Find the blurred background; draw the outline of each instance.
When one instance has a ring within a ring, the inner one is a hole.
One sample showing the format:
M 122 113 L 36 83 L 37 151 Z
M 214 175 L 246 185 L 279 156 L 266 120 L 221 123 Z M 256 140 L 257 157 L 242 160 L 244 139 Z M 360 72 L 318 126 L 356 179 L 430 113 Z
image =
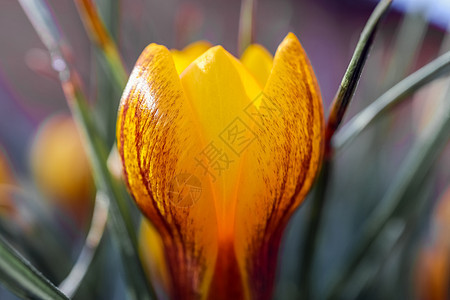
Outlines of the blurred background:
M 79 253 L 89 226 L 94 194 L 92 178 L 57 75 L 52 69 L 49 55 L 17 1 L 1 0 L 0 9 L 0 142 L 0 232 L 54 282 L 60 282 L 67 274 Z M 449 84 L 448 78 L 441 78 L 422 89 L 359 137 L 347 148 L 336 154 L 319 240 L 312 275 L 312 298 L 319 298 L 351 248 L 362 224 L 388 189 L 406 155 L 443 101 L 441 95 Z M 411 195 L 411 208 L 398 216 L 365 260 L 356 277 L 344 290 L 343 299 L 450 299 L 450 242 L 440 241 L 450 232 L 448 207 L 441 203 L 450 203 L 450 151 L 448 144 L 436 161 L 426 180 Z M 310 59 L 319 82 L 326 115 L 349 62 L 361 32 L 377 1 L 325 0 L 272 1 L 260 0 L 256 6 L 255 41 L 274 53 L 277 46 L 288 32 L 292 31 L 298 36 Z M 204 39 L 223 46 L 237 57 L 237 40 L 241 2 L 236 0 L 222 1 L 97 0 L 96 3 L 104 21 L 119 46 L 127 71 L 131 70 L 138 56 L 146 45 L 153 42 L 180 49 L 194 41 Z M 346 116 L 347 120 L 368 105 L 389 88 L 445 51 L 449 51 L 450 0 L 394 0 L 390 12 L 382 23 L 353 101 Z M 122 90 L 113 84 L 96 48 L 90 42 L 72 0 L 47 0 L 74 53 L 72 60 L 80 73 L 85 91 L 96 112 L 96 118 L 102 134 L 111 147 L 114 143 L 115 121 L 111 116 L 117 107 Z M 293 219 L 283 241 L 275 299 L 299 299 L 302 279 L 300 257 L 302 252 L 305 222 L 310 211 L 310 199 L 307 199 Z M 122 274 L 117 255 L 107 236 L 76 299 L 124 299 Z M 17 299 L 10 292 L 0 286 L 0 299 Z

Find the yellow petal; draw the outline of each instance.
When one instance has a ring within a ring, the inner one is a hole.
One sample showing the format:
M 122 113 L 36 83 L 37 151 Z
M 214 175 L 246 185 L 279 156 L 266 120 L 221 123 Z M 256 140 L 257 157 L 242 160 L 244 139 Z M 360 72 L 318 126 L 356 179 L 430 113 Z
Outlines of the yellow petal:
M 204 41 L 199 41 L 188 45 L 184 49 L 180 51 L 173 49 L 171 51 L 172 55 L 178 74 L 181 74 L 189 65 L 191 63 L 202 54 L 210 48 L 212 47 L 211 43 Z
M 273 58 L 271 54 L 262 46 L 257 44 L 252 44 L 245 50 L 240 59 L 243 64 L 250 72 L 255 78 L 261 86 L 265 86 L 273 66 Z
M 233 162 L 226 166 L 226 170 L 214 172 L 211 176 L 212 185 L 215 192 L 215 201 L 218 218 L 219 226 L 223 225 L 225 230 L 232 232 L 232 227 L 227 223 L 234 218 L 234 210 L 237 176 L 240 169 L 239 156 L 232 152 L 223 140 L 224 132 L 235 120 L 244 114 L 244 110 L 261 91 L 257 83 L 240 62 L 219 45 L 210 49 L 191 64 L 180 77 L 185 93 L 188 98 L 200 132 L 203 138 L 205 146 L 212 144 L 229 160 Z
M 181 75 L 182 84 L 186 95 L 191 105 L 194 116 L 205 146 L 196 157 L 201 161 L 200 172 L 207 173 L 209 184 L 213 193 L 213 198 L 209 200 L 215 204 L 216 215 L 218 226 L 218 251 L 213 280 L 211 284 L 209 298 L 222 299 L 239 299 L 243 297 L 244 290 L 240 278 L 240 274 L 234 250 L 234 222 L 238 182 L 243 163 L 239 151 L 235 152 L 229 145 L 229 129 L 237 125 L 241 126 L 239 131 L 246 126 L 241 120 L 245 115 L 245 109 L 261 91 L 260 86 L 240 62 L 219 45 L 210 49 L 192 63 Z M 254 136 L 243 135 L 244 140 Z M 217 298 L 219 294 L 222 298 Z
M 125 180 L 134 199 L 147 218 L 151 221 L 161 236 L 165 249 L 171 281 L 171 296 L 175 299 L 194 299 L 198 293 L 205 294 L 213 271 L 217 249 L 217 229 L 213 199 L 212 192 L 206 185 L 204 179 L 193 174 L 195 163 L 194 158 L 202 148 L 202 141 L 197 133 L 197 128 L 192 119 L 192 114 L 184 93 L 170 53 L 164 46 L 150 44 L 141 55 L 131 75 L 120 104 L 117 126 L 117 140 L 119 152 L 122 160 Z
M 239 198 L 236 210 L 236 252 L 241 269 L 249 286 L 251 296 L 255 299 L 267 299 L 271 293 L 277 255 L 281 235 L 289 218 L 305 197 L 313 182 L 320 164 L 323 150 L 323 112 L 320 94 L 314 73 L 307 57 L 300 43 L 294 34 L 290 33 L 279 46 L 274 59 L 274 65 L 263 92 L 254 105 L 247 110 L 255 125 L 254 130 L 257 137 L 254 147 L 250 147 L 245 154 L 245 163 L 239 184 Z

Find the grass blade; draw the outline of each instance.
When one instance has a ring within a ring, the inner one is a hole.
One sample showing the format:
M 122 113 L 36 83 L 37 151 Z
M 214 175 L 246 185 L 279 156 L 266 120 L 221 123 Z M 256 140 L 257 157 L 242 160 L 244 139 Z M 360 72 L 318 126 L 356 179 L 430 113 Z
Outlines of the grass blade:
M 303 298 L 308 299 L 311 297 L 311 271 L 314 258 L 318 235 L 325 202 L 325 194 L 330 172 L 332 152 L 330 141 L 335 132 L 340 125 L 346 110 L 353 96 L 370 50 L 380 23 L 387 12 L 392 0 L 382 0 L 376 7 L 366 24 L 356 47 L 353 55 L 331 107 L 330 115 L 328 119 L 326 130 L 325 152 L 324 163 L 322 167 L 321 174 L 317 181 L 311 211 L 307 224 L 304 246 L 300 263 L 301 281 L 300 285 Z
M 108 149 L 99 135 L 82 89 L 80 80 L 76 70 L 69 65 L 64 55 L 68 50 L 63 53 L 58 37 L 52 37 L 49 49 L 51 53 L 53 67 L 58 72 L 67 101 L 75 120 L 83 133 L 93 171 L 97 189 L 105 193 L 111 201 L 111 214 L 114 235 L 121 251 L 122 260 L 126 275 L 129 295 L 134 299 L 150 299 L 155 298 L 153 289 L 148 283 L 138 255 L 137 236 L 127 200 L 125 187 L 114 179 L 107 168 Z M 33 25 L 38 24 L 35 28 L 41 37 L 46 36 L 51 36 L 54 31 L 50 28 L 58 28 L 50 13 L 49 14 L 45 0 L 19 0 L 22 6 Z
M 114 78 L 114 74 L 106 60 L 102 51 L 99 47 L 92 45 L 93 51 L 91 58 L 92 62 L 93 72 L 96 76 L 91 77 L 94 82 L 95 90 L 95 101 L 93 114 L 97 115 L 96 122 L 97 127 L 107 146 L 112 148 L 115 145 L 116 131 L 117 110 L 124 87 L 117 85 L 117 79 Z M 96 1 L 97 9 L 106 27 L 115 42 L 119 29 L 120 1 L 100 0 L 102 1 Z
M 363 30 L 351 60 L 339 88 L 336 96 L 331 106 L 326 129 L 326 141 L 330 141 L 335 132 L 340 125 L 353 96 L 359 80 L 378 28 L 381 21 L 386 14 L 393 0 L 382 0 L 376 7 Z M 328 153 L 331 149 L 327 146 L 326 153 Z
M 93 120 L 89 110 L 87 106 L 87 102 L 75 80 L 63 82 L 63 87 L 73 115 L 78 124 L 81 128 L 88 145 L 88 150 L 94 172 L 94 177 L 99 190 L 103 191 L 110 199 L 115 199 L 111 203 L 111 213 L 113 228 L 113 232 L 120 247 L 127 281 L 129 286 L 129 292 L 132 299 L 154 299 L 155 295 L 152 287 L 148 285 L 138 254 L 137 237 L 125 194 L 124 186 L 115 180 L 110 173 L 107 166 L 107 160 L 109 152 L 103 141 L 100 140 L 95 128 Z
M 93 43 L 97 45 L 105 58 L 107 63 L 114 78 L 122 90 L 124 88 L 128 79 L 128 74 L 124 66 L 122 59 L 115 43 L 102 21 L 92 0 L 75 0 L 78 10 L 87 32 Z
M 392 49 L 392 55 L 390 55 L 387 65 L 387 69 L 383 77 L 381 84 L 381 90 L 386 90 L 406 76 L 410 72 L 411 66 L 413 66 L 418 56 L 428 28 L 428 23 L 425 17 L 416 12 L 413 12 L 405 14 L 397 32 L 396 31 L 394 45 Z
M 448 142 L 450 137 L 450 94 L 447 94 L 446 101 L 443 106 L 437 112 L 431 123 L 427 128 L 426 131 L 416 143 L 406 158 L 388 191 L 366 223 L 362 231 L 360 242 L 356 246 L 348 261 L 344 263 L 342 269 L 337 272 L 337 277 L 332 284 L 327 299 L 334 299 L 338 298 L 348 279 L 352 276 L 354 271 L 366 253 L 394 215 L 405 206 L 408 198 L 409 192 L 413 187 L 419 186 L 425 179 L 437 156 Z
M 91 225 L 84 245 L 76 262 L 68 276 L 63 280 L 59 286 L 60 290 L 70 297 L 74 296 L 87 272 L 97 250 L 104 233 L 108 217 L 109 205 L 109 199 L 107 199 L 106 195 L 100 191 L 97 192 Z
M 395 106 L 399 104 L 409 95 L 413 93 L 423 86 L 442 75 L 450 72 L 450 52 L 439 57 L 409 76 L 397 84 L 386 92 L 365 109 L 354 117 L 336 134 L 332 140 L 332 147 L 338 151 L 342 150 L 372 123 Z
M 0 282 L 6 286 L 19 296 L 25 299 L 35 299 L 64 300 L 68 299 L 62 292 L 47 279 L 26 260 L 16 251 L 0 236 Z

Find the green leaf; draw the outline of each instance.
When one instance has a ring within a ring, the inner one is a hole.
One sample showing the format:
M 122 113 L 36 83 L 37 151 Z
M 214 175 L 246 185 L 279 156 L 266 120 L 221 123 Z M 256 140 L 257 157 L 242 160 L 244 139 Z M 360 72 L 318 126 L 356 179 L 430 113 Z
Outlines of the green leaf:
M 428 27 L 428 22 L 426 17 L 417 12 L 405 14 L 401 23 L 395 35 L 395 39 L 392 51 L 392 55 L 390 55 L 387 65 L 387 69 L 383 75 L 382 86 L 381 90 L 385 90 L 392 86 L 393 84 L 398 82 L 407 75 L 414 64 L 420 52 Z
M 0 236 L 0 282 L 6 286 L 19 296 L 25 299 L 40 299 L 61 300 L 68 299 L 63 293 L 37 270 L 14 249 Z
M 408 154 L 393 182 L 385 195 L 366 222 L 362 230 L 361 238 L 350 255 L 348 261 L 343 262 L 343 267 L 337 273 L 337 277 L 332 284 L 327 299 L 334 299 L 339 298 L 340 293 L 348 280 L 353 275 L 355 270 L 367 252 L 385 228 L 394 215 L 405 206 L 409 204 L 407 201 L 413 188 L 421 185 L 425 179 L 437 156 L 448 142 L 450 137 L 450 93 L 446 93 L 446 102 L 437 111 L 426 131 L 418 140 Z
M 349 65 L 345 73 L 332 106 L 326 129 L 326 151 L 321 173 L 317 181 L 311 210 L 307 224 L 303 253 L 300 261 L 301 283 L 300 282 L 302 298 L 309 299 L 311 296 L 311 270 L 316 250 L 318 234 L 320 229 L 322 215 L 325 202 L 325 195 L 329 179 L 330 169 L 332 164 L 330 160 L 331 156 L 330 140 L 334 133 L 340 125 L 346 110 L 353 96 L 366 60 L 368 56 L 378 28 L 381 21 L 387 12 L 393 0 L 382 0 L 376 7 L 367 22 L 362 32 Z
M 126 70 L 116 44 L 115 43 L 99 15 L 95 3 L 91 0 L 76 0 L 75 3 L 76 4 L 81 18 L 92 43 L 96 45 L 100 49 L 107 64 L 109 66 L 110 72 L 120 89 L 124 88 L 128 79 L 128 73 Z
M 351 119 L 332 139 L 332 146 L 337 151 L 342 150 L 372 123 L 389 111 L 394 107 L 399 104 L 409 96 L 428 83 L 441 76 L 450 72 L 450 52 L 439 57 L 401 81 L 382 95 L 370 105 Z
M 23 9 L 51 54 L 52 63 L 59 75 L 66 98 L 74 118 L 82 133 L 87 147 L 97 189 L 106 194 L 111 201 L 111 217 L 115 239 L 119 246 L 129 294 L 134 299 L 155 299 L 154 291 L 148 282 L 140 261 L 138 253 L 137 236 L 132 216 L 129 209 L 130 204 L 127 197 L 127 192 L 123 184 L 116 181 L 109 172 L 107 164 L 109 149 L 99 135 L 92 115 L 85 96 L 81 88 L 79 75 L 73 67 L 69 65 L 64 56 L 71 49 L 66 47 L 62 52 L 62 38 L 60 34 L 53 36 L 54 32 L 58 32 L 56 22 L 53 18 L 45 1 L 41 0 L 20 0 Z M 121 65 L 120 57 L 109 50 L 115 62 Z M 117 73 L 118 81 L 126 81 L 126 75 Z M 88 0 L 84 3 L 93 3 Z
M 330 114 L 328 118 L 326 133 L 326 139 L 328 143 L 340 125 L 353 96 L 372 45 L 378 28 L 381 21 L 386 14 L 393 0 L 382 0 L 376 7 L 365 26 L 363 30 L 351 60 L 342 80 L 336 96 L 331 106 Z
M 115 142 L 116 130 L 117 110 L 124 87 L 118 84 L 117 79 L 114 75 L 112 70 L 106 59 L 104 52 L 99 47 L 92 45 L 93 53 L 92 58 L 95 71 L 95 85 L 97 93 L 95 104 L 96 125 L 103 137 L 108 147 L 113 147 Z M 101 1 L 96 1 L 96 4 L 106 27 L 113 37 L 118 36 L 119 22 L 120 1 L 103 0 Z
M 110 202 L 106 195 L 105 195 L 100 191 L 98 191 L 96 196 L 92 219 L 89 231 L 85 243 L 75 264 L 70 272 L 67 276 L 61 283 L 59 286 L 61 290 L 68 296 L 73 297 L 81 284 L 92 262 L 104 233 L 108 217 L 109 208 Z

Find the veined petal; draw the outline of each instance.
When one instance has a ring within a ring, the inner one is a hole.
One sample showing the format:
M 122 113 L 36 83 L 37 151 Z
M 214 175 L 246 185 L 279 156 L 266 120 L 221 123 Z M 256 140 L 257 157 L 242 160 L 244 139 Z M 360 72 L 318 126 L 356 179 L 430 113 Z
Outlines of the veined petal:
M 240 180 L 236 213 L 236 252 L 241 269 L 249 288 L 251 299 L 267 299 L 271 297 L 272 285 L 281 235 L 289 218 L 305 197 L 313 182 L 320 164 L 323 150 L 323 112 L 318 84 L 308 59 L 300 43 L 294 34 L 290 33 L 279 46 L 275 56 L 273 68 L 262 94 L 247 111 L 255 124 L 254 131 L 256 135 L 255 146 L 248 149 L 245 156 L 244 170 Z
M 197 299 L 201 294 L 205 294 L 212 276 L 217 250 L 217 225 L 212 194 L 211 190 L 201 185 L 204 179 L 193 174 L 195 167 L 194 157 L 201 151 L 202 141 L 197 133 L 197 124 L 193 124 L 191 111 L 185 96 L 170 53 L 165 47 L 151 44 L 141 54 L 131 75 L 120 104 L 117 127 L 117 137 L 119 153 L 123 164 L 124 178 L 133 197 L 140 208 L 153 224 L 161 236 L 164 245 L 171 281 L 171 296 L 175 299 Z
M 252 44 L 245 50 L 240 59 L 242 63 L 250 72 L 255 78 L 262 87 L 264 87 L 266 83 L 272 69 L 273 65 L 273 57 L 263 46 L 256 44 Z
M 193 61 L 210 48 L 212 47 L 212 44 L 206 41 L 199 41 L 190 44 L 180 51 L 173 49 L 171 51 L 175 66 L 178 74 L 181 74 Z

